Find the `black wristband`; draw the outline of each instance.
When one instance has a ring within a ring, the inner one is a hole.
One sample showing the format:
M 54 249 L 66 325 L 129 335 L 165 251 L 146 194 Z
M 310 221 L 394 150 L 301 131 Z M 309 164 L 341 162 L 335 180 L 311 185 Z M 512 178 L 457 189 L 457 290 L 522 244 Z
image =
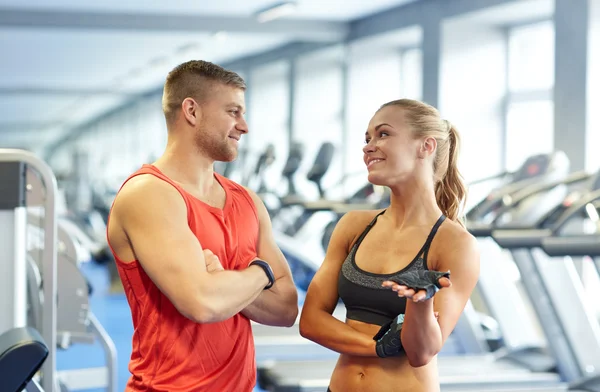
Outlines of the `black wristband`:
M 267 276 L 269 280 L 269 284 L 263 289 L 265 290 L 269 289 L 274 285 L 275 281 L 275 278 L 272 270 L 269 264 L 262 260 L 258 259 L 253 261 L 249 264 L 249 266 L 254 265 L 256 265 L 262 268 Z

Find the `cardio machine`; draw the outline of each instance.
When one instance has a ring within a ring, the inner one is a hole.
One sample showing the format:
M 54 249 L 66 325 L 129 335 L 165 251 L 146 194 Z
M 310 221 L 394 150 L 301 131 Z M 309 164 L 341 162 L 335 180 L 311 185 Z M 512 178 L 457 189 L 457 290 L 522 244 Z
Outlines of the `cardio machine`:
M 75 341 L 76 336 L 69 333 L 85 326 L 77 316 L 87 300 L 88 286 L 77 270 L 78 258 L 70 236 L 58 224 L 57 198 L 58 190 L 55 177 L 48 165 L 29 152 L 9 149 L 0 149 L 0 174 L 3 190 L 0 194 L 0 250 L 0 276 L 2 280 L 0 287 L 0 333 L 7 332 L 9 337 L 5 341 L 4 352 L 11 361 L 22 357 L 24 366 L 28 364 L 31 371 L 40 374 L 38 390 L 53 392 L 66 390 L 56 366 L 56 350 L 62 343 Z M 38 216 L 43 234 L 39 237 L 38 252 L 31 249 L 28 243 L 32 241 L 28 225 L 37 219 L 31 213 L 41 207 L 44 214 Z M 116 367 L 109 370 L 108 391 L 116 391 Z M 39 288 L 39 280 L 28 288 L 28 283 L 36 280 L 36 276 L 28 275 L 28 271 L 36 271 L 33 266 L 37 267 L 42 284 Z M 58 288 L 59 276 L 67 276 L 70 281 Z M 37 387 L 29 378 L 25 380 L 28 389 Z M 94 328 L 93 316 L 88 312 L 89 327 Z M 3 376 L 0 380 L 0 389 L 4 391 L 5 381 Z M 13 369 L 16 375 L 18 364 L 14 364 Z M 35 253 L 39 253 L 38 260 L 33 260 Z M 109 337 L 105 335 L 105 341 L 111 343 Z M 0 365 L 0 372 L 8 368 Z
M 49 353 L 48 348 L 38 331 L 30 327 L 11 328 L 0 335 L 0 377 L 3 392 L 44 392 L 35 377 L 44 363 Z
M 598 221 L 597 206 L 593 205 L 600 197 L 600 172 L 592 176 L 582 173 L 578 182 L 576 173 L 568 178 L 574 181 L 564 183 L 570 186 L 562 201 L 541 218 L 537 227 L 517 227 L 495 228 L 491 234 L 494 240 L 502 247 L 509 250 L 521 274 L 522 284 L 532 300 L 533 308 L 538 317 L 547 340 L 548 349 L 556 361 L 558 371 L 565 382 L 569 383 L 568 391 L 600 392 L 600 325 L 586 303 L 582 282 L 571 256 L 581 255 L 594 256 L 598 243 L 598 235 L 582 236 L 582 224 L 586 215 Z M 536 202 L 524 198 L 521 202 Z M 565 192 L 564 185 L 561 192 Z
M 565 195 L 565 181 L 575 182 L 586 177 L 576 173 L 569 180 L 569 162 L 565 154 L 560 151 L 550 154 L 542 154 L 529 157 L 524 163 L 512 176 L 512 180 L 494 190 L 484 199 L 478 203 L 466 214 L 468 230 L 479 240 L 481 250 L 480 277 L 474 294 L 480 297 L 491 316 L 497 321 L 502 337 L 503 349 L 497 354 L 503 358 L 515 362 L 533 372 L 549 372 L 555 370 L 555 362 L 544 348 L 544 343 L 530 312 L 525 299 L 518 286 L 511 282 L 510 273 L 513 263 L 499 250 L 498 245 L 490 238 L 493 228 L 513 226 L 528 227 L 538 227 L 548 213 L 561 202 Z

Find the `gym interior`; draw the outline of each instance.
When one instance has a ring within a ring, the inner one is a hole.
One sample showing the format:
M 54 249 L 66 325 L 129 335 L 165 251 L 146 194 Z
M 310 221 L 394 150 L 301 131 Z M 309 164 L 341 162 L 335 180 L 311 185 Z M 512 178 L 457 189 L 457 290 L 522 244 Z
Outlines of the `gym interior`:
M 174 66 L 192 59 L 209 60 L 239 73 L 247 83 L 246 99 L 249 134 L 242 136 L 237 161 L 215 164 L 216 171 L 260 194 L 271 216 L 275 237 L 291 268 L 302 305 L 304 295 L 323 258 L 334 226 L 350 210 L 384 208 L 389 202 L 389 191 L 369 184 L 361 150 L 369 120 L 382 103 L 401 98 L 419 99 L 432 105 L 457 127 L 462 139 L 459 167 L 470 190 L 465 210 L 467 227 L 481 246 L 481 274 L 474 293 L 438 358 L 441 391 L 600 391 L 600 152 L 600 0 L 297 0 L 293 1 L 249 0 L 143 2 L 132 0 L 85 2 L 70 0 L 0 0 L 0 198 L 0 272 L 0 357 L 1 391 L 125 391 L 133 328 L 130 311 L 106 239 L 106 220 L 115 194 L 129 174 L 162 154 L 168 137 L 160 102 L 165 76 Z M 259 380 L 254 391 L 325 391 L 338 354 L 301 337 L 297 326 L 277 328 L 253 324 Z M 333 314 L 344 319 L 342 306 Z

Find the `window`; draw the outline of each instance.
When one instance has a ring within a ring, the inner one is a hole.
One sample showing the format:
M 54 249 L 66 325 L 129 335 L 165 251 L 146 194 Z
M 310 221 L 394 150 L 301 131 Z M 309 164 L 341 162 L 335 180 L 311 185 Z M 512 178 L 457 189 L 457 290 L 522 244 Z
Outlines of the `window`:
M 516 27 L 510 30 L 509 35 L 508 47 L 509 53 L 508 69 L 509 77 L 509 88 L 511 92 L 527 91 L 552 88 L 554 81 L 554 26 L 552 21 L 544 22 L 520 27 Z
M 337 199 L 344 196 L 341 192 L 341 187 L 336 187 L 342 176 L 342 131 L 343 77 L 342 62 L 344 53 L 342 47 L 336 47 L 303 56 L 296 61 L 296 77 L 295 90 L 293 139 L 304 146 L 304 160 L 301 167 L 296 176 L 299 194 L 310 199 L 317 199 L 319 195 L 316 186 L 306 180 L 306 175 L 313 165 L 317 152 L 324 142 L 331 142 L 334 146 L 334 152 L 330 167 L 322 180 L 322 184 L 328 198 Z
M 590 20 L 588 44 L 588 69 L 587 92 L 587 113 L 586 162 L 585 169 L 591 171 L 595 171 L 600 170 L 600 154 L 596 151 L 600 145 L 600 112 L 598 108 L 600 105 L 600 89 L 597 88 L 600 86 L 600 1 L 597 0 L 590 3 Z
M 545 21 L 533 24 L 510 28 L 508 35 L 508 87 L 506 107 L 506 136 L 504 149 L 505 169 L 511 171 L 516 170 L 529 156 L 542 153 L 551 153 L 554 149 L 554 105 L 552 95 L 554 84 L 554 25 L 552 21 Z
M 244 163 L 238 167 L 245 171 L 244 175 L 248 174 L 246 169 L 253 170 L 258 157 L 270 143 L 276 148 L 276 158 L 273 164 L 264 175 L 267 188 L 274 190 L 280 189 L 282 169 L 287 159 L 288 149 L 289 65 L 289 63 L 285 61 L 270 64 L 253 69 L 250 79 L 250 85 L 247 93 L 249 116 L 249 134 L 243 138 L 240 147 L 246 149 L 251 160 Z
M 401 94 L 401 60 L 400 51 L 389 51 L 385 53 L 380 53 L 375 61 L 372 56 L 367 56 L 361 51 L 356 50 L 352 53 L 348 81 L 347 120 L 346 143 L 346 160 L 345 165 L 346 173 L 352 175 L 346 186 L 346 193 L 352 193 L 367 182 L 367 172 L 362 159 L 362 149 L 364 145 L 365 134 L 370 120 L 380 106 L 386 102 L 400 98 Z
M 517 170 L 529 156 L 542 153 L 548 153 L 552 152 L 554 147 L 553 138 L 554 129 L 553 122 L 553 102 L 548 100 L 543 101 L 538 101 L 514 103 L 510 104 L 507 111 L 506 138 L 506 162 L 507 170 L 512 171 Z
M 421 100 L 422 98 L 422 49 L 408 49 L 410 50 L 403 51 L 401 57 L 401 79 L 400 83 L 401 87 L 401 93 L 403 97 L 412 99 Z

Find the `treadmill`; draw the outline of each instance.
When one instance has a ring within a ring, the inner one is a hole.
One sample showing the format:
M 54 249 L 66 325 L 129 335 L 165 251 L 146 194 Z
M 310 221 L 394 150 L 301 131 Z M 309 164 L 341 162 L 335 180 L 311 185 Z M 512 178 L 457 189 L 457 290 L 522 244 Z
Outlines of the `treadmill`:
M 587 181 L 588 189 L 580 189 L 571 193 L 552 211 L 545 218 L 541 228 L 510 228 L 493 230 L 492 236 L 499 245 L 511 251 L 515 262 L 521 273 L 521 280 L 530 297 L 535 299 L 532 303 L 547 338 L 548 347 L 557 362 L 557 367 L 562 379 L 569 383 L 568 390 L 600 392 L 600 325 L 595 315 L 591 313 L 585 302 L 582 282 L 571 257 L 560 256 L 599 256 L 600 237 L 597 233 L 593 235 L 582 235 L 582 222 L 586 214 L 598 223 L 598 200 L 600 200 L 600 172 Z
M 545 339 L 533 315 L 532 306 L 525 299 L 526 293 L 522 293 L 519 289 L 506 275 L 515 264 L 502 254 L 496 242 L 490 238 L 494 229 L 525 228 L 541 228 L 546 225 L 560 213 L 560 206 L 567 197 L 570 190 L 585 189 L 592 176 L 587 173 L 580 172 L 569 174 L 569 161 L 561 151 L 550 154 L 541 154 L 530 157 L 514 175 L 513 181 L 494 191 L 467 214 L 468 228 L 473 235 L 478 238 L 482 249 L 481 270 L 475 295 L 480 295 L 492 317 L 498 321 L 505 347 L 497 353 L 498 357 L 518 363 L 533 372 L 545 372 L 556 371 L 556 361 L 546 349 Z
M 467 390 L 502 390 L 520 388 L 531 391 L 539 387 L 548 388 L 549 391 L 565 389 L 558 374 L 553 372 L 554 364 L 552 360 L 538 355 L 530 367 L 522 366 L 525 361 L 516 361 L 510 356 L 499 357 L 495 354 L 476 354 L 460 356 L 438 356 L 438 364 L 441 386 L 444 391 Z M 336 361 L 330 360 L 298 361 L 276 362 L 266 366 L 259 366 L 259 387 L 270 391 L 326 391 Z M 555 186 L 558 179 L 563 180 L 568 173 L 569 164 L 565 154 L 559 152 L 552 154 L 535 156 L 529 159 L 520 171 L 514 175 L 514 182 L 508 185 L 502 190 L 496 190 L 483 202 L 493 206 L 498 198 L 507 202 L 507 197 L 526 187 L 536 184 L 551 184 Z M 483 216 L 489 216 L 491 209 L 479 204 L 479 211 L 489 211 Z M 509 317 L 516 317 L 513 312 Z M 528 351 L 523 356 L 531 355 Z M 501 209 L 502 203 L 496 209 Z
M 568 256 L 572 257 L 585 256 L 593 257 L 595 267 L 600 275 L 600 183 L 600 171 L 598 171 L 592 183 L 592 190 L 586 194 L 576 194 L 565 202 L 562 207 L 564 211 L 561 217 L 561 226 L 565 227 L 574 217 L 579 216 L 589 220 L 596 225 L 596 230 L 591 234 L 579 234 L 557 235 L 553 234 L 540 240 L 542 248 L 548 256 L 555 257 Z

